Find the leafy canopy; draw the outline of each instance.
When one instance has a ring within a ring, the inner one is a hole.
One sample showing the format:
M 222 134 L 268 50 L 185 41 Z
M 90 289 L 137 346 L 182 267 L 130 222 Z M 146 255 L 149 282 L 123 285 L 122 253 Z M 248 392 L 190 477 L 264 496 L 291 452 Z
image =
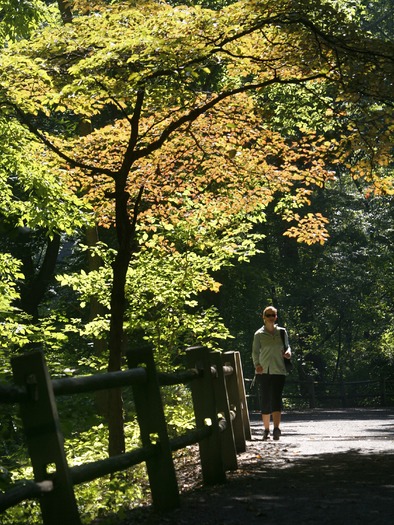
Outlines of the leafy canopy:
M 309 86 L 316 90 L 321 82 L 343 87 L 341 96 L 344 104 L 351 102 L 360 86 L 360 69 L 364 68 L 362 85 L 367 95 L 384 97 L 388 89 L 382 82 L 389 52 L 376 37 L 365 37 L 357 27 L 349 22 L 349 11 L 335 12 L 328 2 L 316 3 L 283 1 L 278 3 L 245 1 L 233 4 L 219 11 L 199 7 L 171 6 L 163 3 L 145 2 L 135 7 L 132 2 L 76 4 L 80 11 L 71 24 L 63 26 L 47 25 L 34 40 L 16 43 L 2 58 L 2 87 L 6 106 L 69 165 L 82 170 L 86 181 L 78 183 L 80 189 L 99 193 L 95 198 L 101 203 L 113 180 L 121 186 L 131 185 L 133 196 L 142 185 L 169 179 L 169 173 L 158 166 L 169 157 L 159 153 L 170 139 L 175 141 L 192 134 L 197 117 L 215 110 L 221 102 L 221 114 L 216 110 L 217 126 L 228 121 L 239 127 L 233 104 L 226 106 L 229 99 L 238 93 L 265 90 L 271 86 Z M 285 171 L 271 154 L 270 171 L 281 170 L 284 187 L 294 179 L 302 182 L 304 169 L 293 157 L 291 170 Z M 77 130 L 81 118 L 91 119 L 94 131 L 83 139 L 70 135 L 70 123 Z M 245 133 L 253 133 L 253 124 L 261 118 L 249 103 L 241 109 L 251 118 L 249 125 L 244 121 Z M 49 124 L 42 130 L 31 116 L 45 114 Z M 204 139 L 200 128 L 189 154 L 189 159 Z M 370 164 L 360 162 L 354 168 L 358 176 L 365 175 Z M 244 155 L 266 147 L 255 142 L 243 149 Z M 351 128 L 355 136 L 346 136 L 346 144 L 358 141 L 360 129 Z M 329 149 L 327 145 L 323 150 L 316 148 L 316 158 Z M 384 152 L 377 151 L 372 159 L 376 163 Z M 218 140 L 225 140 L 228 135 L 218 130 Z M 216 154 L 217 169 L 222 169 L 222 159 Z M 68 118 L 67 128 L 60 124 L 66 114 Z M 387 144 L 386 134 L 379 143 Z M 373 133 L 375 129 L 364 129 L 365 133 Z

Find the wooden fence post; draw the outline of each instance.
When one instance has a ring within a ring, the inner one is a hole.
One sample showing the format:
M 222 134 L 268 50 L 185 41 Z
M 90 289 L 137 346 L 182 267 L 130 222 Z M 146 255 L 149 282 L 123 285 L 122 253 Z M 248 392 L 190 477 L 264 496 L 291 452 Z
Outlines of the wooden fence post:
M 238 381 L 236 374 L 238 373 L 237 364 L 234 352 L 226 352 L 222 357 L 224 362 L 233 368 L 234 372 L 231 376 L 226 376 L 227 387 L 230 405 L 237 415 L 233 422 L 235 442 L 237 452 L 245 452 L 246 448 L 245 426 L 244 425 L 242 410 L 242 402 L 240 397 Z
M 236 470 L 238 466 L 235 444 L 232 418 L 230 412 L 229 400 L 227 395 L 226 380 L 223 369 L 222 356 L 221 352 L 211 352 L 211 363 L 216 367 L 216 377 L 214 381 L 215 396 L 217 413 L 222 415 L 226 422 L 226 428 L 222 430 L 220 435 L 222 456 L 224 468 L 226 470 Z
M 307 383 L 309 398 L 309 408 L 312 409 L 316 408 L 316 400 L 315 389 L 314 380 L 312 376 L 307 377 Z
M 213 429 L 210 436 L 202 440 L 199 445 L 202 473 L 204 483 L 208 485 L 225 482 L 226 478 L 221 452 L 220 433 L 218 422 L 214 388 L 211 366 L 210 353 L 208 349 L 204 347 L 191 347 L 186 351 L 187 359 L 187 366 L 192 369 L 196 369 L 201 372 L 201 376 L 191 382 L 191 389 L 197 429 L 209 426 Z
M 347 408 L 347 396 L 346 387 L 345 383 L 343 379 L 341 379 L 340 384 L 340 395 L 342 404 L 342 408 Z
M 231 399 L 230 401 L 235 403 L 240 412 L 242 422 L 244 431 L 244 439 L 251 440 L 251 431 L 248 406 L 246 394 L 245 383 L 243 375 L 243 371 L 240 352 L 227 352 L 223 354 L 224 358 L 224 361 L 226 361 L 226 356 L 233 353 L 233 364 L 235 375 L 237 387 L 237 395 L 235 399 Z M 236 404 L 237 402 L 239 406 Z
M 381 375 L 380 380 L 380 405 L 381 407 L 385 407 L 387 406 L 386 393 L 386 377 L 383 375 Z
M 142 446 L 149 446 L 157 439 L 159 448 L 158 453 L 146 461 L 147 470 L 149 479 L 153 505 L 158 510 L 170 510 L 179 506 L 179 494 L 176 476 L 163 408 L 159 384 L 152 350 L 142 350 L 130 351 L 127 356 L 129 369 L 146 363 L 147 380 L 146 384 L 131 385 L 141 434 Z
M 11 359 L 15 384 L 27 387 L 28 399 L 20 403 L 21 415 L 34 474 L 35 482 L 39 483 L 44 481 L 54 479 L 54 490 L 46 493 L 39 499 L 41 507 L 43 521 L 44 525 L 80 525 L 80 519 L 75 498 L 71 477 L 64 450 L 64 443 L 60 428 L 56 404 L 51 382 L 42 352 L 33 352 Z
M 249 413 L 246 395 L 245 383 L 243 374 L 243 370 L 240 351 L 235 352 L 235 360 L 237 368 L 236 373 L 237 380 L 238 386 L 239 397 L 241 405 L 242 419 L 244 426 L 245 437 L 247 440 L 251 440 L 251 431 Z

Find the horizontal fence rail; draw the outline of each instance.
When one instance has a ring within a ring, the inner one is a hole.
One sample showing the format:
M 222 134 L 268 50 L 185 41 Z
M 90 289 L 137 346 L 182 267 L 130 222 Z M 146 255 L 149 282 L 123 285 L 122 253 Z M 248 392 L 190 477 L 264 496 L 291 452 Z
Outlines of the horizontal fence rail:
M 298 380 L 287 379 L 284 395 L 285 402 L 289 401 L 292 406 L 308 406 L 308 408 L 334 408 L 338 406 L 345 408 L 369 406 L 384 407 L 394 405 L 394 379 L 382 378 L 375 380 L 351 381 L 339 381 L 335 382 L 323 381 L 318 381 L 311 378 L 304 380 Z M 260 405 L 258 387 L 252 379 L 245 379 L 248 405 L 249 410 L 258 410 Z
M 211 352 L 203 347 L 193 347 L 186 351 L 188 369 L 174 373 L 157 373 L 152 351 L 134 351 L 128 355 L 129 370 L 79 377 L 50 380 L 42 352 L 34 352 L 12 359 L 14 384 L 0 386 L 0 403 L 19 403 L 23 426 L 34 475 L 34 479 L 16 485 L 0 495 L 0 513 L 26 499 L 39 498 L 44 525 L 77 525 L 81 523 L 73 487 L 145 462 L 149 479 L 153 505 L 159 510 L 174 508 L 179 505 L 179 494 L 172 456 L 172 452 L 198 443 L 204 484 L 220 483 L 226 479 L 226 470 L 237 469 L 237 453 L 244 451 L 250 435 L 249 415 L 239 352 Z M 131 387 L 140 429 L 141 447 L 117 456 L 81 465 L 70 467 L 66 461 L 55 396 L 71 395 L 118 387 Z M 190 384 L 196 423 L 196 428 L 182 435 L 169 439 L 159 387 L 177 384 Z M 153 435 L 158 436 L 157 443 L 150 442 Z

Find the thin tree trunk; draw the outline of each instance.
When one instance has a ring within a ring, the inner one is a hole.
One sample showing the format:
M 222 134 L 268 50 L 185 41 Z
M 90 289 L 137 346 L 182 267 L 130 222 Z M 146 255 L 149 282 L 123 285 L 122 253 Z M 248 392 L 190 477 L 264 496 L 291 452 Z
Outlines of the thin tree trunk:
M 23 262 L 29 261 L 24 266 L 24 272 L 26 276 L 26 283 L 22 285 L 20 303 L 22 309 L 36 320 L 39 318 L 38 309 L 39 305 L 43 299 L 54 274 L 60 247 L 60 235 L 55 234 L 52 239 L 47 238 L 47 245 L 44 258 L 40 268 L 36 276 L 32 273 L 34 269 L 31 263 L 29 254 L 27 258 L 22 258 Z M 31 270 L 29 273 L 29 266 Z
M 127 250 L 119 248 L 118 253 L 113 265 L 113 284 L 111 300 L 111 318 L 109 342 L 109 358 L 108 371 L 117 371 L 121 369 L 122 359 L 123 337 L 124 337 L 123 327 L 125 308 L 125 294 L 126 276 L 130 259 L 130 255 Z M 109 410 L 108 416 L 109 436 L 109 456 L 117 455 L 124 452 L 125 448 L 124 427 L 123 406 L 122 391 L 119 389 L 111 389 L 109 392 L 108 404 Z
M 333 381 L 334 383 L 337 379 L 340 366 L 342 354 L 342 325 L 341 320 L 339 324 L 338 343 L 338 347 L 336 365 L 334 373 Z
M 116 226 L 119 248 L 113 266 L 113 283 L 111 297 L 111 315 L 109 343 L 109 371 L 116 371 L 121 369 L 122 359 L 122 351 L 126 345 L 126 339 L 123 328 L 124 318 L 126 307 L 126 300 L 125 293 L 127 273 L 132 256 L 137 248 L 135 241 L 136 223 L 139 211 L 139 207 L 144 189 L 141 187 L 134 203 L 134 212 L 131 217 L 128 209 L 130 195 L 125 190 L 127 176 L 123 176 L 123 182 L 121 176 L 115 182 L 116 214 Z M 122 395 L 120 390 L 115 389 L 111 392 L 110 403 L 110 411 L 108 423 L 109 427 L 109 455 L 115 455 L 122 453 L 125 449 L 123 407 Z M 128 175 L 130 166 L 125 170 Z
M 129 194 L 125 190 L 127 176 L 116 178 L 115 185 L 116 223 L 116 229 L 118 240 L 118 251 L 113 264 L 113 282 L 111 296 L 111 315 L 109 341 L 109 357 L 108 372 L 121 370 L 122 358 L 122 350 L 124 346 L 124 333 L 123 326 L 126 307 L 125 289 L 126 285 L 126 278 L 132 253 L 132 244 L 134 232 L 130 220 L 128 209 Z M 113 456 L 124 452 L 125 448 L 123 407 L 122 393 L 120 389 L 111 389 L 109 396 L 109 405 L 110 409 L 108 422 L 109 430 L 109 455 Z
M 58 6 L 62 20 L 64 24 L 69 23 L 71 23 L 73 19 L 72 13 L 72 9 L 73 1 L 71 0 L 58 0 Z

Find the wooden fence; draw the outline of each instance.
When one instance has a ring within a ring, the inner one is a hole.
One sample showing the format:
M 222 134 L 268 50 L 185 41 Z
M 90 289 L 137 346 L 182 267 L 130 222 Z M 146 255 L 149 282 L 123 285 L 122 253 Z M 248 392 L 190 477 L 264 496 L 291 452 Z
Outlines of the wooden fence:
M 179 506 L 179 494 L 172 452 L 198 442 L 203 480 L 204 484 L 215 484 L 225 481 L 227 470 L 237 469 L 237 453 L 245 451 L 246 441 L 251 438 L 248 410 L 241 362 L 239 352 L 211 352 L 202 346 L 187 349 L 187 369 L 173 374 L 157 374 L 152 351 L 134 351 L 127 355 L 129 370 L 89 376 L 51 380 L 42 353 L 33 352 L 12 359 L 14 384 L 0 387 L 0 403 L 19 403 L 22 422 L 35 478 L 20 487 L 15 487 L 0 495 L 0 513 L 31 497 L 39 499 L 44 525 L 80 525 L 81 521 L 74 492 L 75 485 L 126 469 L 142 462 L 146 463 L 153 505 L 159 510 L 168 510 Z M 131 386 L 140 430 L 141 447 L 121 455 L 82 465 L 71 467 L 67 463 L 57 410 L 56 396 Z M 160 385 L 190 384 L 196 423 L 194 430 L 171 440 L 168 435 L 161 397 Z
M 284 394 L 284 403 L 294 408 L 335 408 L 339 407 L 343 408 L 364 407 L 385 407 L 394 405 L 394 380 L 383 377 L 375 380 L 353 381 L 339 381 L 335 382 L 323 381 L 316 381 L 311 377 L 304 380 L 294 380 L 291 378 L 287 378 Z M 245 379 L 248 405 L 249 410 L 259 410 L 259 396 L 260 394 L 256 385 L 252 386 L 254 380 L 250 379 Z

